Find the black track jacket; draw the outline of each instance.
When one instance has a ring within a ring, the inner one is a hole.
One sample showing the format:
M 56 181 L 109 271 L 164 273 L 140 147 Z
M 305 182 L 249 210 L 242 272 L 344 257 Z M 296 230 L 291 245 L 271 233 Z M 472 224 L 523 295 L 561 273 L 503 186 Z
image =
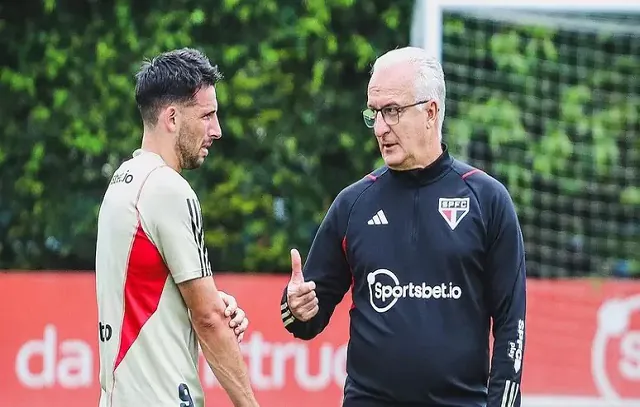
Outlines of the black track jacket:
M 350 336 L 348 348 L 344 407 L 411 407 L 424 406 L 453 407 L 519 407 L 523 355 L 525 343 L 526 280 L 523 237 L 512 201 L 505 187 L 491 176 L 451 157 L 444 143 L 444 152 L 436 162 L 422 170 L 396 171 L 383 167 L 341 191 L 332 204 L 319 228 L 303 268 L 305 281 L 315 281 L 320 310 L 312 320 L 304 323 L 292 317 L 286 302 L 286 287 L 281 300 L 281 316 L 287 330 L 297 338 L 311 340 L 325 328 L 336 306 L 351 286 L 353 303 L 350 313 Z M 492 358 L 489 352 L 491 321 L 494 339 Z

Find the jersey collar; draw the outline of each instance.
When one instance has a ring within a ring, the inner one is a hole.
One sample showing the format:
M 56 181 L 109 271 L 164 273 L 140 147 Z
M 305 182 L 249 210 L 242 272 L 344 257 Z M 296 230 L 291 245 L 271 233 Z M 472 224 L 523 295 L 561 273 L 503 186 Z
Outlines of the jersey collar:
M 166 164 L 163 158 L 158 154 L 157 153 L 142 149 L 143 148 L 139 148 L 135 150 L 134 150 L 132 154 L 133 159 L 134 158 L 143 155 L 152 156 Z
M 450 155 L 446 143 L 441 143 L 443 152 L 434 162 L 425 168 L 401 171 L 397 170 L 389 169 L 392 175 L 397 178 L 412 185 L 426 185 L 436 181 L 444 176 L 451 170 L 453 159 Z

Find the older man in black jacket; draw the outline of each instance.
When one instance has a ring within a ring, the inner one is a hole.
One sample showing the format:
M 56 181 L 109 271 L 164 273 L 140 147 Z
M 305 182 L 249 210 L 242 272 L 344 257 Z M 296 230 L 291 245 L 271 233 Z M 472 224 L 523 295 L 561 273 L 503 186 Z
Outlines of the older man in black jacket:
M 444 75 L 440 64 L 421 49 L 408 47 L 391 51 L 376 60 L 368 88 L 368 109 L 363 112 L 365 124 L 374 130 L 385 165 L 341 191 L 330 208 L 318 231 L 303 270 L 298 252 L 292 249 L 292 276 L 282 296 L 281 314 L 284 327 L 296 337 L 310 341 L 325 328 L 336 306 L 351 286 L 353 299 L 345 386 L 344 407 L 401 407 L 405 406 L 476 407 L 519 407 L 523 355 L 525 342 L 526 278 L 523 237 L 512 201 L 505 187 L 491 176 L 452 157 L 442 139 L 445 93 Z M 490 366 L 489 332 L 493 321 L 493 354 Z

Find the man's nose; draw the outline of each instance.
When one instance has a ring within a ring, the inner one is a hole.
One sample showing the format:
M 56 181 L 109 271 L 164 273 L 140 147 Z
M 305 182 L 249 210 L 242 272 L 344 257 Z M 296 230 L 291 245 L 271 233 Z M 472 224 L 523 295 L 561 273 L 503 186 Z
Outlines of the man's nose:
M 220 139 L 222 136 L 222 132 L 221 127 L 219 121 L 216 116 L 216 120 L 212 121 L 209 127 L 209 132 L 208 136 L 210 136 L 215 139 Z
M 385 121 L 383 117 L 381 112 L 377 112 L 374 123 L 374 133 L 376 137 L 381 137 L 386 134 L 390 131 L 390 127 Z

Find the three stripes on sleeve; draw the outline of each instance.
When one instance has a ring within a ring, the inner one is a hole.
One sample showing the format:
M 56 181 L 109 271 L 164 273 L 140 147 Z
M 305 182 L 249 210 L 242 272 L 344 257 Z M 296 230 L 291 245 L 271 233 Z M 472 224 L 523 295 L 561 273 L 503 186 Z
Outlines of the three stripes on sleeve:
M 281 303 L 281 317 L 283 321 L 285 327 L 287 326 L 295 320 L 295 318 L 292 314 L 287 304 L 283 303 L 282 305 Z
M 199 203 L 196 199 L 188 198 L 187 203 L 190 219 L 192 232 L 196 245 L 203 277 L 212 276 L 212 269 L 208 257 L 208 251 L 204 242 L 204 233 L 202 213 Z
M 500 407 L 514 407 L 519 393 L 519 383 L 514 382 L 510 380 L 506 380 L 502 399 Z

